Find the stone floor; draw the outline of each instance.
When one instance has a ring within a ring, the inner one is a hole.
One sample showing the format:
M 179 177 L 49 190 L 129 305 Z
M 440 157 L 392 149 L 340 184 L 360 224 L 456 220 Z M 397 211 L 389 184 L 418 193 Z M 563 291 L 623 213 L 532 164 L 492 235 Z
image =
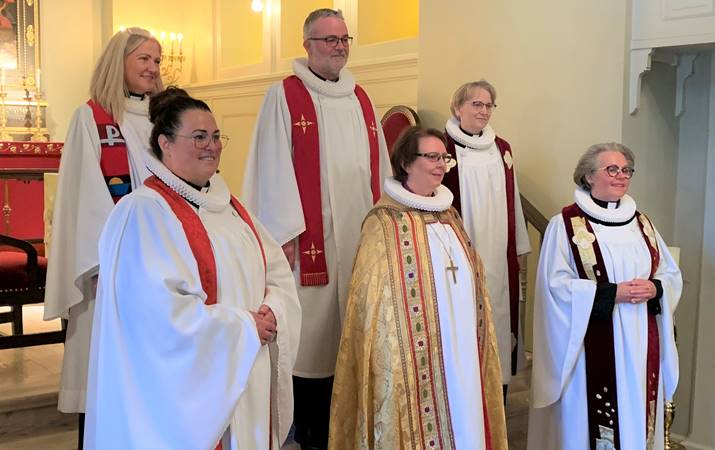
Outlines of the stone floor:
M 69 450 L 76 449 L 76 416 L 59 414 L 55 409 L 56 404 L 63 346 L 59 344 L 20 349 L 0 350 L 0 450 Z M 512 382 L 508 393 L 506 410 L 510 450 L 525 450 L 526 444 L 528 409 L 529 367 L 519 372 Z M 43 331 L 57 328 L 58 324 L 48 324 L 41 321 L 42 307 L 25 307 L 25 330 L 36 331 Z M 283 450 L 299 450 L 299 446 L 294 443 L 284 445 Z M 9 327 L 4 324 L 0 326 L 0 333 L 9 333 Z

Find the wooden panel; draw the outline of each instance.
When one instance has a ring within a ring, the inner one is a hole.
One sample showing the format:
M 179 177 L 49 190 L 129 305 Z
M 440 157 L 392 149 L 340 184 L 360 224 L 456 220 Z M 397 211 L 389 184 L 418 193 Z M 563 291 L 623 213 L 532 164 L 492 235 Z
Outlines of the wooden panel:
M 394 0 L 387 2 L 380 0 L 360 0 L 358 4 L 358 37 L 360 46 L 403 39 L 411 39 L 418 37 L 419 19 L 419 0 Z
M 705 16 L 712 15 L 714 10 L 714 0 L 663 0 L 663 20 L 691 17 Z
M 264 59 L 263 50 L 263 15 L 252 11 L 250 5 L 252 0 L 220 0 L 218 6 L 218 14 L 220 34 L 220 69 L 229 67 L 249 65 L 261 63 Z

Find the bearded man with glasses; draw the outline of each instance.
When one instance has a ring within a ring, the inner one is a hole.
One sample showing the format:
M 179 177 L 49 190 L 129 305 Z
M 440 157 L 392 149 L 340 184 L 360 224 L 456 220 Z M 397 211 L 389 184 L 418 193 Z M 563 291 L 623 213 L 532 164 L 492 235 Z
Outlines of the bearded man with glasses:
M 308 14 L 303 31 L 303 45 L 309 57 L 296 59 L 293 64 L 294 74 L 269 88 L 259 115 L 247 163 L 243 189 L 245 203 L 281 245 L 294 272 L 303 311 L 303 324 L 294 377 L 296 439 L 305 448 L 326 448 L 333 375 L 353 262 L 357 249 L 362 220 L 380 196 L 384 177 L 391 174 L 385 139 L 368 96 L 345 67 L 352 39 L 340 10 L 319 9 Z

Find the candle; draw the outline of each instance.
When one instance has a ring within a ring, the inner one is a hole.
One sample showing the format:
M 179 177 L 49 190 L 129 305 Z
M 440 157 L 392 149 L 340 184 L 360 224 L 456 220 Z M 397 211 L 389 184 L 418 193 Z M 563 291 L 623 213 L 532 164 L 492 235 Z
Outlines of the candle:
M 182 48 L 183 34 L 181 33 L 179 33 L 177 37 L 178 39 L 178 44 L 179 54 L 183 53 L 182 52 Z
M 3 91 L 5 90 L 6 82 L 6 68 L 4 67 L 3 66 L 0 70 L 0 86 L 1 86 Z
M 171 49 L 170 54 L 173 55 L 174 53 L 174 43 L 176 39 L 176 34 L 173 32 L 171 32 L 170 35 Z
M 36 87 L 39 92 L 41 84 L 40 81 L 40 76 L 41 74 L 40 69 L 37 69 L 36 72 Z

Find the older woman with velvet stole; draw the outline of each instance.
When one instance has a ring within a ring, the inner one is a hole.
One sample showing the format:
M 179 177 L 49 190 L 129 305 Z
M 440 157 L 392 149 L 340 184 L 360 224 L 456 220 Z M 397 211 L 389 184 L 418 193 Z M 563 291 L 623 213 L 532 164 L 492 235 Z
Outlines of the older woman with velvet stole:
M 506 430 L 501 394 L 501 372 L 482 265 L 465 232 L 459 216 L 451 206 L 453 194 L 440 183 L 453 160 L 447 152 L 443 135 L 439 131 L 411 128 L 396 143 L 391 160 L 395 177 L 386 180 L 382 197 L 365 219 L 354 268 L 346 317 L 338 357 L 332 403 L 330 429 L 330 449 L 507 449 Z
M 550 220 L 544 239 L 538 268 L 534 317 L 532 399 L 529 421 L 528 449 L 571 450 L 635 450 L 664 448 L 663 404 L 672 398 L 678 379 L 678 359 L 674 339 L 673 317 L 682 289 L 681 274 L 667 247 L 648 217 L 636 210 L 636 202 L 627 194 L 634 171 L 634 154 L 622 144 L 607 143 L 592 145 L 581 158 L 574 173 L 576 185 L 575 202 Z

